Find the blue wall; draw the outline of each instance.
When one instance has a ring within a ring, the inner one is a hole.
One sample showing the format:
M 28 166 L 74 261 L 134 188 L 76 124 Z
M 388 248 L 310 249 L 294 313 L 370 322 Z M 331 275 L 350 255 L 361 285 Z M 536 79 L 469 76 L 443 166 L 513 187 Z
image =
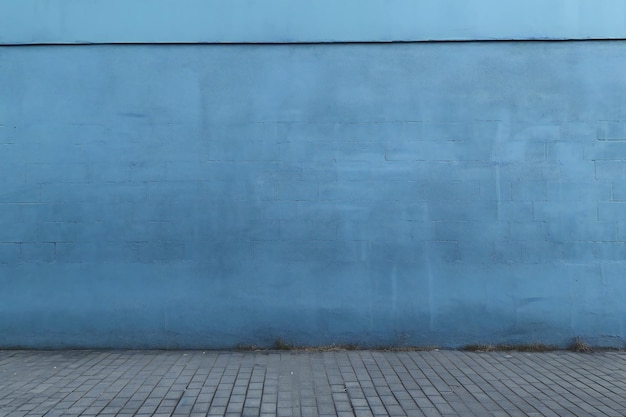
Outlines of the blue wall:
M 334 0 L 64 0 L 0 0 L 0 44 L 151 43 L 199 43 L 361 42 L 400 41 L 523 39 L 614 39 L 626 37 L 626 2 L 621 0 Z
M 278 337 L 295 344 L 357 343 L 365 346 L 399 344 L 454 346 L 478 342 L 544 342 L 564 345 L 577 335 L 594 344 L 622 346 L 626 330 L 626 79 L 626 41 L 286 45 L 129 45 L 0 47 L 0 347 L 229 347 L 240 343 L 269 345 Z

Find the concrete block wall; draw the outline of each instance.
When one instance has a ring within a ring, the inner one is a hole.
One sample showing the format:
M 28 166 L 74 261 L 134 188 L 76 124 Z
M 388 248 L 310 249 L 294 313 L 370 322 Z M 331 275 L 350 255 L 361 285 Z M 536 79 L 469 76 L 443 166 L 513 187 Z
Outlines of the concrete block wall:
M 427 345 L 457 347 L 469 343 L 551 343 L 565 346 L 577 335 L 595 345 L 622 346 L 626 335 L 626 185 L 626 42 L 495 42 L 459 43 L 247 45 L 118 45 L 1 47 L 0 61 L 0 347 L 53 347 L 221 348 L 239 345 L 271 345 L 277 337 L 294 344 Z

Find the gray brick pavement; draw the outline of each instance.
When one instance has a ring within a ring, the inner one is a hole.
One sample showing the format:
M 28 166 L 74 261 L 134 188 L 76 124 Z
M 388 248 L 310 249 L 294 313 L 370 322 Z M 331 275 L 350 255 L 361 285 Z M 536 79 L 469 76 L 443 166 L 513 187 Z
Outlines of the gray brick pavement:
M 626 416 L 626 353 L 617 351 L 582 354 L 567 352 L 531 353 L 509 352 L 476 353 L 452 351 L 405 352 L 355 351 L 305 352 L 99 351 L 0 351 L 0 417 L 63 416 L 194 416 L 295 417 L 338 416 L 343 417 L 418 416 Z

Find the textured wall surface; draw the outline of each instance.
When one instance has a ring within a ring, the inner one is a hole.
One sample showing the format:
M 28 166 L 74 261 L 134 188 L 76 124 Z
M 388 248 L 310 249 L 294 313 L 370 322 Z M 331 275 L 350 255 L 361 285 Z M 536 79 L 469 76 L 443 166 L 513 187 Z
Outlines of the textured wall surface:
M 595 344 L 622 346 L 626 332 L 626 49 L 626 42 L 572 42 L 221 46 L 48 46 L 0 47 L 0 345 L 40 347 L 226 347 L 238 344 L 270 344 L 278 337 L 300 344 L 358 343 L 367 346 L 397 344 L 455 346 L 478 342 L 540 342 L 566 344 L 577 335 Z
M 26 1 L 0 0 L 0 44 L 119 43 L 258 43 L 305 42 L 378 42 L 399 41 L 524 39 L 626 39 L 626 2 L 622 0 L 336 0 L 135 0 L 62 0 L 30 0 Z

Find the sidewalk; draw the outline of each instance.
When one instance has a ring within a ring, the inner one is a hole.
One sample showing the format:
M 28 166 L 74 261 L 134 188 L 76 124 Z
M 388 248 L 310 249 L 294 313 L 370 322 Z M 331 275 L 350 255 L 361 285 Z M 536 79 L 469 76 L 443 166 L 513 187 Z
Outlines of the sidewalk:
M 452 351 L 402 352 L 361 351 L 308 352 L 286 351 L 234 352 L 192 351 L 0 351 L 0 416 L 274 416 L 297 417 L 330 416 L 410 416 L 626 416 L 626 352 L 605 352 L 582 354 L 564 351 L 541 353 L 502 352 L 480 353 Z

